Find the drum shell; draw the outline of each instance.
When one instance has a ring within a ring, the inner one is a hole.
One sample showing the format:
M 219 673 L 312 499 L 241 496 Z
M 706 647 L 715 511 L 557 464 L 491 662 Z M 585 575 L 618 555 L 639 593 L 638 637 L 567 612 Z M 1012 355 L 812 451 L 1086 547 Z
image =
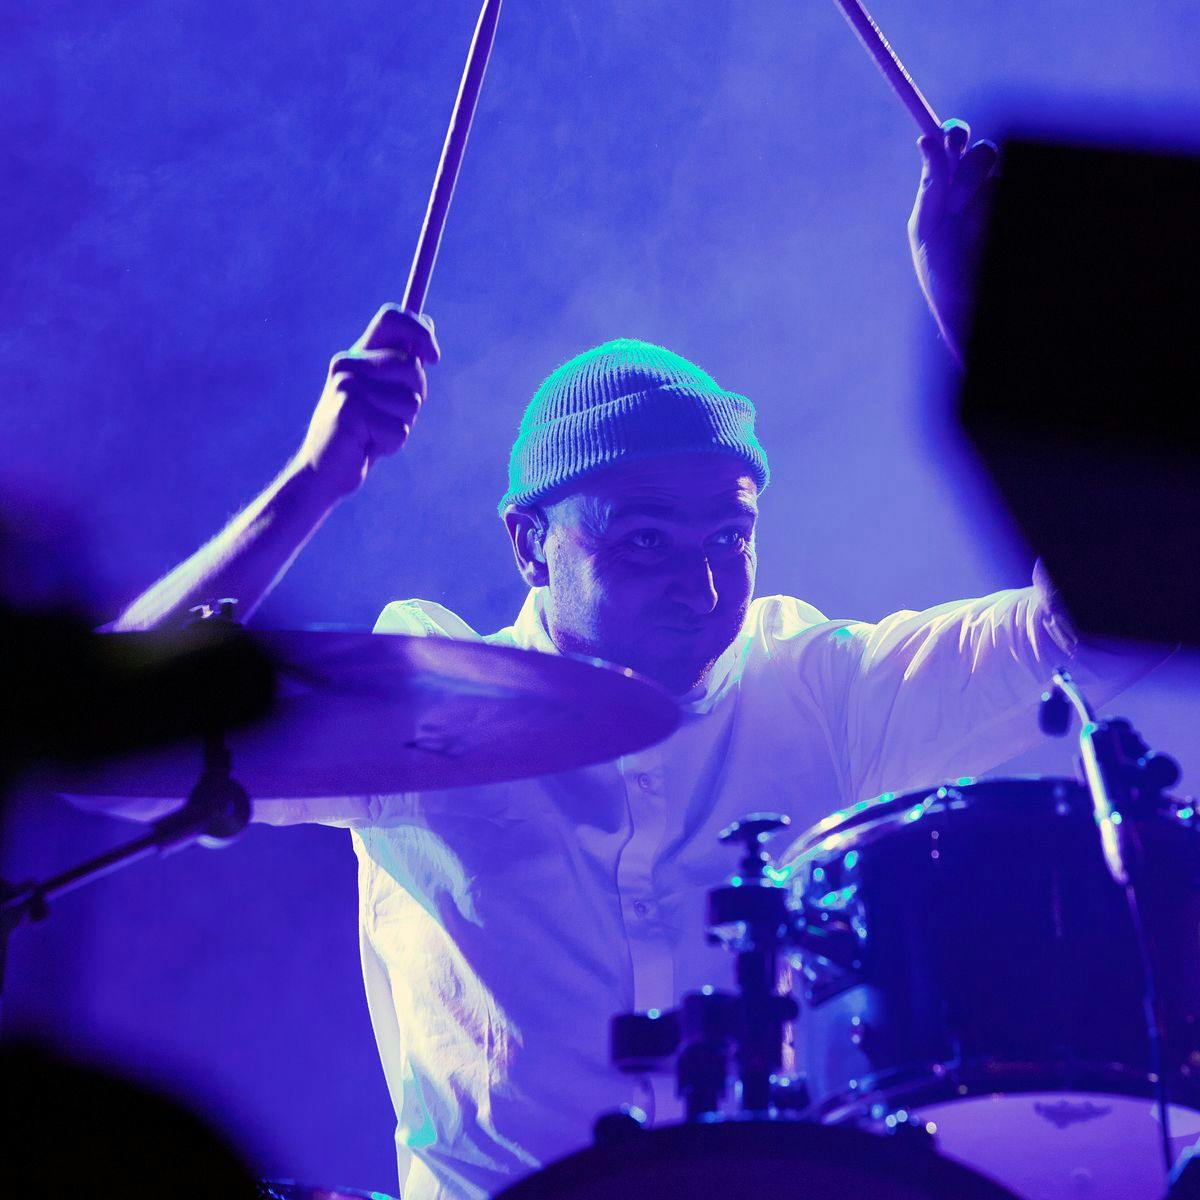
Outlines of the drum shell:
M 791 887 L 794 907 L 814 919 L 833 908 L 862 932 L 857 969 L 831 969 L 801 955 L 806 971 L 801 1037 L 807 1049 L 808 1085 L 817 1112 L 827 1120 L 990 1091 L 1071 1090 L 1153 1096 L 1143 1004 L 1143 978 L 1126 898 L 1106 872 L 1087 791 L 1072 780 L 996 780 L 883 799 L 823 824 L 798 844 Z M 1200 989 L 1200 840 L 1190 806 L 1156 797 L 1129 811 L 1145 861 L 1139 892 L 1156 971 L 1166 1031 L 1168 1088 L 1173 1102 L 1200 1109 L 1200 1037 L 1196 1022 Z
M 782 1120 L 730 1120 L 666 1126 L 645 1130 L 615 1144 L 590 1147 L 552 1164 L 500 1193 L 494 1200 L 628 1200 L 650 1196 L 673 1200 L 702 1200 L 745 1195 L 768 1195 L 784 1200 L 841 1200 L 852 1195 L 877 1200 L 1017 1200 L 1010 1191 L 963 1166 L 946 1161 L 926 1145 L 873 1135 L 853 1128 L 831 1128 L 800 1121 Z

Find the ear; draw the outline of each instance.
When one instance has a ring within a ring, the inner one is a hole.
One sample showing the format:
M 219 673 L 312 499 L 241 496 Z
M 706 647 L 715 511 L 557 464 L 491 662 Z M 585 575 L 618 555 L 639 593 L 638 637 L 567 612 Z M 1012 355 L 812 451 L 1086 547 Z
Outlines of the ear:
M 550 578 L 546 561 L 545 542 L 548 525 L 545 515 L 539 508 L 508 505 L 503 514 L 503 519 L 511 541 L 518 570 L 528 587 L 546 586 Z

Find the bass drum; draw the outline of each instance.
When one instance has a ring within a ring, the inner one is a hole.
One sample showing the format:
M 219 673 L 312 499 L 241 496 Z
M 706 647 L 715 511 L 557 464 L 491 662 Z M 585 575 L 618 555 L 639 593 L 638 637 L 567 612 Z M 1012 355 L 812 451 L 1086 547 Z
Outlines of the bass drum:
M 277 1179 L 260 1181 L 258 1185 L 259 1200 L 395 1200 L 382 1192 L 302 1184 L 292 1180 Z
M 729 1120 L 712 1123 L 677 1125 L 642 1131 L 614 1144 L 594 1146 L 563 1159 L 498 1194 L 493 1200 L 720 1200 L 730 1197 L 766 1196 L 787 1200 L 1016 1200 L 1012 1193 L 968 1169 L 943 1159 L 926 1146 L 846 1128 L 830 1128 L 798 1121 Z
M 809 1088 L 818 1120 L 873 1128 L 910 1119 L 935 1126 L 938 1149 L 1035 1200 L 1139 1200 L 1163 1195 L 1164 1175 L 1144 1013 L 1142 970 L 1124 895 L 1106 873 L 1088 791 L 1072 779 L 984 780 L 863 802 L 814 826 L 783 856 L 793 903 L 807 927 L 828 929 L 827 950 L 797 953 Z M 1155 795 L 1129 811 L 1145 863 L 1139 898 L 1157 975 L 1166 1044 L 1166 1078 L 1176 1152 L 1200 1135 L 1200 836 L 1192 804 Z

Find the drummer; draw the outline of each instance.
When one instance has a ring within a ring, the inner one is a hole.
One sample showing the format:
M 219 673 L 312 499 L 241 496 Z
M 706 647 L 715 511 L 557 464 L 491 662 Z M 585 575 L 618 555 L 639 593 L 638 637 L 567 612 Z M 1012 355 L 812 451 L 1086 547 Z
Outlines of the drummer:
M 314 820 L 349 825 L 360 864 L 361 949 L 369 1008 L 395 1109 L 401 1190 L 406 1200 L 474 1200 L 587 1143 L 594 1116 L 632 1098 L 664 1121 L 675 1115 L 670 1088 L 630 1087 L 607 1067 L 606 1026 L 614 1012 L 672 1007 L 681 991 L 727 980 L 729 964 L 703 941 L 703 895 L 730 867 L 716 832 L 748 809 L 784 811 L 802 828 L 844 804 L 989 769 L 1034 741 L 1039 687 L 1063 660 L 1103 698 L 1132 680 L 1141 664 L 1091 649 L 1082 654 L 1044 576 L 1030 586 L 870 622 L 831 620 L 801 598 L 755 595 L 757 510 L 771 474 L 750 401 L 667 349 L 624 338 L 588 350 L 551 373 L 523 415 L 500 511 L 528 597 L 512 625 L 481 640 L 551 653 L 577 652 L 631 667 L 675 693 L 685 714 L 680 729 L 662 744 L 602 766 L 476 789 L 284 804 L 257 812 L 260 821 Z M 117 627 L 139 629 L 179 620 L 195 602 L 231 595 L 250 613 L 337 503 L 353 493 L 376 462 L 406 445 L 426 392 L 425 368 L 440 356 L 430 321 L 386 305 L 352 349 L 335 356 L 302 447 L 275 481 L 216 538 L 136 600 Z M 920 282 L 953 349 L 964 317 L 964 245 L 972 245 L 996 152 L 953 121 L 942 138 L 922 138 L 924 171 L 909 231 Z M 376 627 L 383 632 L 480 640 L 466 622 L 438 604 L 413 599 L 388 604 Z

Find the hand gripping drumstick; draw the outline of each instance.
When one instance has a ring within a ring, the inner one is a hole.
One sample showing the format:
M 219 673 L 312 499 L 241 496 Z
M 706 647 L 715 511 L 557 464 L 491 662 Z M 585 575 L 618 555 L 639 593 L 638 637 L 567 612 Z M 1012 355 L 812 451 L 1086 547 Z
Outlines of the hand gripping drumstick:
M 939 119 L 898 57 L 878 25 L 858 0 L 835 0 L 846 19 L 897 95 L 915 119 L 924 134 L 942 136 L 943 132 Z
M 402 308 L 417 313 L 422 311 L 455 185 L 495 34 L 502 0 L 484 0 L 469 51 L 404 294 Z

